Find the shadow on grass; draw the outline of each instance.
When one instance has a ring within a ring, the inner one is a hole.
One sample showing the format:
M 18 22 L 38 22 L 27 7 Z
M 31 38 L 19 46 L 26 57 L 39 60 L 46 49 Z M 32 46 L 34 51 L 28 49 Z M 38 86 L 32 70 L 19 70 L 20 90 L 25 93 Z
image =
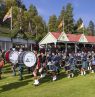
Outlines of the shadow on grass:
M 46 82 L 50 83 L 50 82 L 54 81 L 52 79 L 52 75 L 50 74 L 45 77 L 40 79 L 40 83 L 42 84 Z M 62 79 L 68 76 L 67 75 L 65 72 L 59 72 L 61 73 L 57 74 L 57 81 Z
M 51 82 L 51 76 L 47 75 L 46 77 L 42 78 L 39 80 L 41 84 L 43 84 L 47 82 L 49 82 L 47 83 Z
M 24 80 L 26 81 L 21 81 L 12 83 L 6 84 L 0 87 L 1 88 L 0 93 L 12 90 L 13 89 L 19 89 L 17 88 L 25 86 L 29 84 L 29 82 L 33 81 L 31 80 Z
M 58 80 L 61 80 L 63 78 L 67 77 L 67 76 L 66 72 L 62 72 L 57 75 L 58 77 L 57 81 Z
M 1 79 L 2 80 L 7 78 L 8 77 L 2 76 Z
M 28 79 L 33 78 L 33 75 L 31 74 L 26 74 L 28 75 L 24 75 L 24 79 Z

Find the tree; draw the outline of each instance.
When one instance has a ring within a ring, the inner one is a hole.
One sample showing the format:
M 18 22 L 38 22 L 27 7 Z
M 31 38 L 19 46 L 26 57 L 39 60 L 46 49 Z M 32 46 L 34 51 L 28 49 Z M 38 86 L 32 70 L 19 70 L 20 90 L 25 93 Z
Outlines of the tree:
M 64 19 L 65 17 L 64 18 L 65 11 L 65 7 L 63 5 L 63 7 L 60 14 L 58 18 L 58 22 L 57 20 L 59 26 L 62 21 L 64 22 L 64 27 L 65 25 Z M 57 29 L 62 32 L 63 30 L 62 26 L 60 29 Z
M 47 31 L 47 27 L 46 23 L 41 16 L 38 15 L 38 12 L 35 6 L 34 5 L 30 5 L 29 10 L 27 10 L 26 11 L 25 6 L 22 1 L 23 0 L 2 0 L 2 4 L 5 6 L 1 8 L 1 6 L 0 7 L 0 11 L 1 15 L 0 16 L 0 20 L 3 20 L 3 18 L 10 8 L 12 5 L 12 18 L 13 30 L 11 31 L 13 36 L 17 34 L 16 33 L 19 29 L 20 31 L 20 27 L 22 28 L 22 32 L 23 30 L 28 37 L 29 38 L 36 40 L 37 40 L 37 41 L 42 39 L 42 37 L 44 37 L 46 35 Z M 10 28 L 10 19 L 5 20 L 7 21 L 1 23 L 0 21 L 1 26 L 4 25 L 4 27 Z M 32 32 L 28 30 L 29 26 L 28 28 L 29 23 L 32 25 L 30 25 L 33 32 Z M 1 4 L 1 0 L 0 3 Z
M 88 27 L 88 33 L 89 35 L 93 35 L 94 37 L 95 33 L 95 26 L 93 21 L 90 21 Z
M 16 1 L 16 4 L 19 8 L 20 6 L 23 10 L 27 10 L 25 6 L 22 1 L 23 0 L 14 0 Z
M 30 19 L 32 17 L 33 19 L 33 17 L 38 15 L 38 12 L 35 6 L 31 4 L 28 11 L 29 11 Z
M 66 10 L 64 16 L 65 28 L 65 32 L 69 33 L 73 33 L 74 31 L 74 24 L 73 13 L 73 9 L 72 4 L 68 3 L 66 7 Z
M 87 29 L 84 24 L 82 19 L 80 17 L 77 21 L 77 23 L 75 25 L 75 29 L 74 29 L 76 34 L 83 34 L 88 35 L 88 33 Z
M 80 26 L 82 25 L 83 21 L 80 17 L 77 21 L 78 22 L 74 25 L 76 26 L 75 32 L 78 33 L 82 34 L 83 32 L 83 28 L 79 29 Z
M 51 17 L 50 15 L 48 26 L 50 32 L 56 32 L 58 27 L 57 23 L 57 19 L 56 15 L 52 15 Z
M 3 19 L 5 7 L 3 0 L 1 0 L 0 3 L 0 25 L 4 26 L 3 25 L 3 20 L 2 22 Z
M 36 30 L 35 38 L 38 40 L 40 40 L 43 36 L 44 38 L 45 33 L 46 34 L 45 30 L 46 32 L 45 28 L 46 30 L 46 24 L 42 17 L 40 16 L 35 16 L 34 18 L 35 26 L 34 32 Z
M 16 1 L 16 5 L 19 7 L 23 6 L 22 5 L 22 0 L 14 0 Z
M 7 12 L 10 8 L 12 6 L 16 6 L 16 0 L 5 0 L 3 1 L 5 4 L 6 8 L 5 12 Z
M 35 40 L 41 40 L 42 38 L 43 37 L 44 37 L 47 31 L 46 30 L 46 24 L 42 17 L 38 15 L 38 12 L 35 6 L 34 5 L 30 5 L 29 10 L 28 11 L 24 11 L 23 13 L 22 20 L 22 26 L 27 35 L 31 38 Z M 31 27 L 31 31 L 29 30 Z

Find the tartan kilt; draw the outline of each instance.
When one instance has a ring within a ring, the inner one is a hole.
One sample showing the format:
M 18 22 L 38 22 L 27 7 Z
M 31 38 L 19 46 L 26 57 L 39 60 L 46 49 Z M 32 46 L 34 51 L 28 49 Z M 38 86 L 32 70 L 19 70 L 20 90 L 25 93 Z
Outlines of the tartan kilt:
M 82 67 L 83 69 L 87 69 L 88 67 L 87 61 L 83 61 L 82 63 Z

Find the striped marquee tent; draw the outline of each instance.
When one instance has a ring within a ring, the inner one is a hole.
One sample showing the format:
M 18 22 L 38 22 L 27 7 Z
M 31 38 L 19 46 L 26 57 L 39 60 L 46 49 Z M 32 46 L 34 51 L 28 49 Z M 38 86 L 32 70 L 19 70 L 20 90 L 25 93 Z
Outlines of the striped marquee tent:
M 87 44 L 89 44 L 94 45 L 95 43 L 95 36 L 87 36 L 83 34 L 67 34 L 64 32 L 50 32 L 48 33 L 47 34 L 39 43 L 39 46 L 43 45 L 47 45 L 51 43 L 54 43 L 56 46 L 56 43 L 61 42 L 65 44 L 65 51 L 67 51 L 67 45 L 70 43 L 74 43 L 75 45 L 75 53 L 77 49 L 76 46 L 77 48 L 77 44 L 81 44 L 80 43 L 84 45 Z

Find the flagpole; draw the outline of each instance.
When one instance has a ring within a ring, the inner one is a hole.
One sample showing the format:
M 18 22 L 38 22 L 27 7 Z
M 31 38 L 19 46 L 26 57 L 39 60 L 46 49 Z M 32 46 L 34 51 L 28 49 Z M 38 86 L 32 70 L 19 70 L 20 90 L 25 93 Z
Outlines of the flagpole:
M 13 18 L 12 15 L 12 11 L 13 9 L 11 5 L 11 21 L 10 22 L 12 23 L 10 23 L 11 35 L 11 40 L 12 46 L 13 48 L 13 44 L 12 33 L 13 25 L 12 24 L 13 20 L 12 22 Z
M 48 33 L 49 31 L 49 23 L 48 25 Z
M 37 39 L 37 24 L 36 26 L 36 41 Z
M 83 27 L 83 35 L 84 33 L 84 25 Z
M 20 31 L 22 28 L 22 10 L 20 6 L 19 10 L 20 18 Z
M 63 18 L 63 22 L 62 20 L 63 26 L 63 33 L 64 31 L 64 16 Z

